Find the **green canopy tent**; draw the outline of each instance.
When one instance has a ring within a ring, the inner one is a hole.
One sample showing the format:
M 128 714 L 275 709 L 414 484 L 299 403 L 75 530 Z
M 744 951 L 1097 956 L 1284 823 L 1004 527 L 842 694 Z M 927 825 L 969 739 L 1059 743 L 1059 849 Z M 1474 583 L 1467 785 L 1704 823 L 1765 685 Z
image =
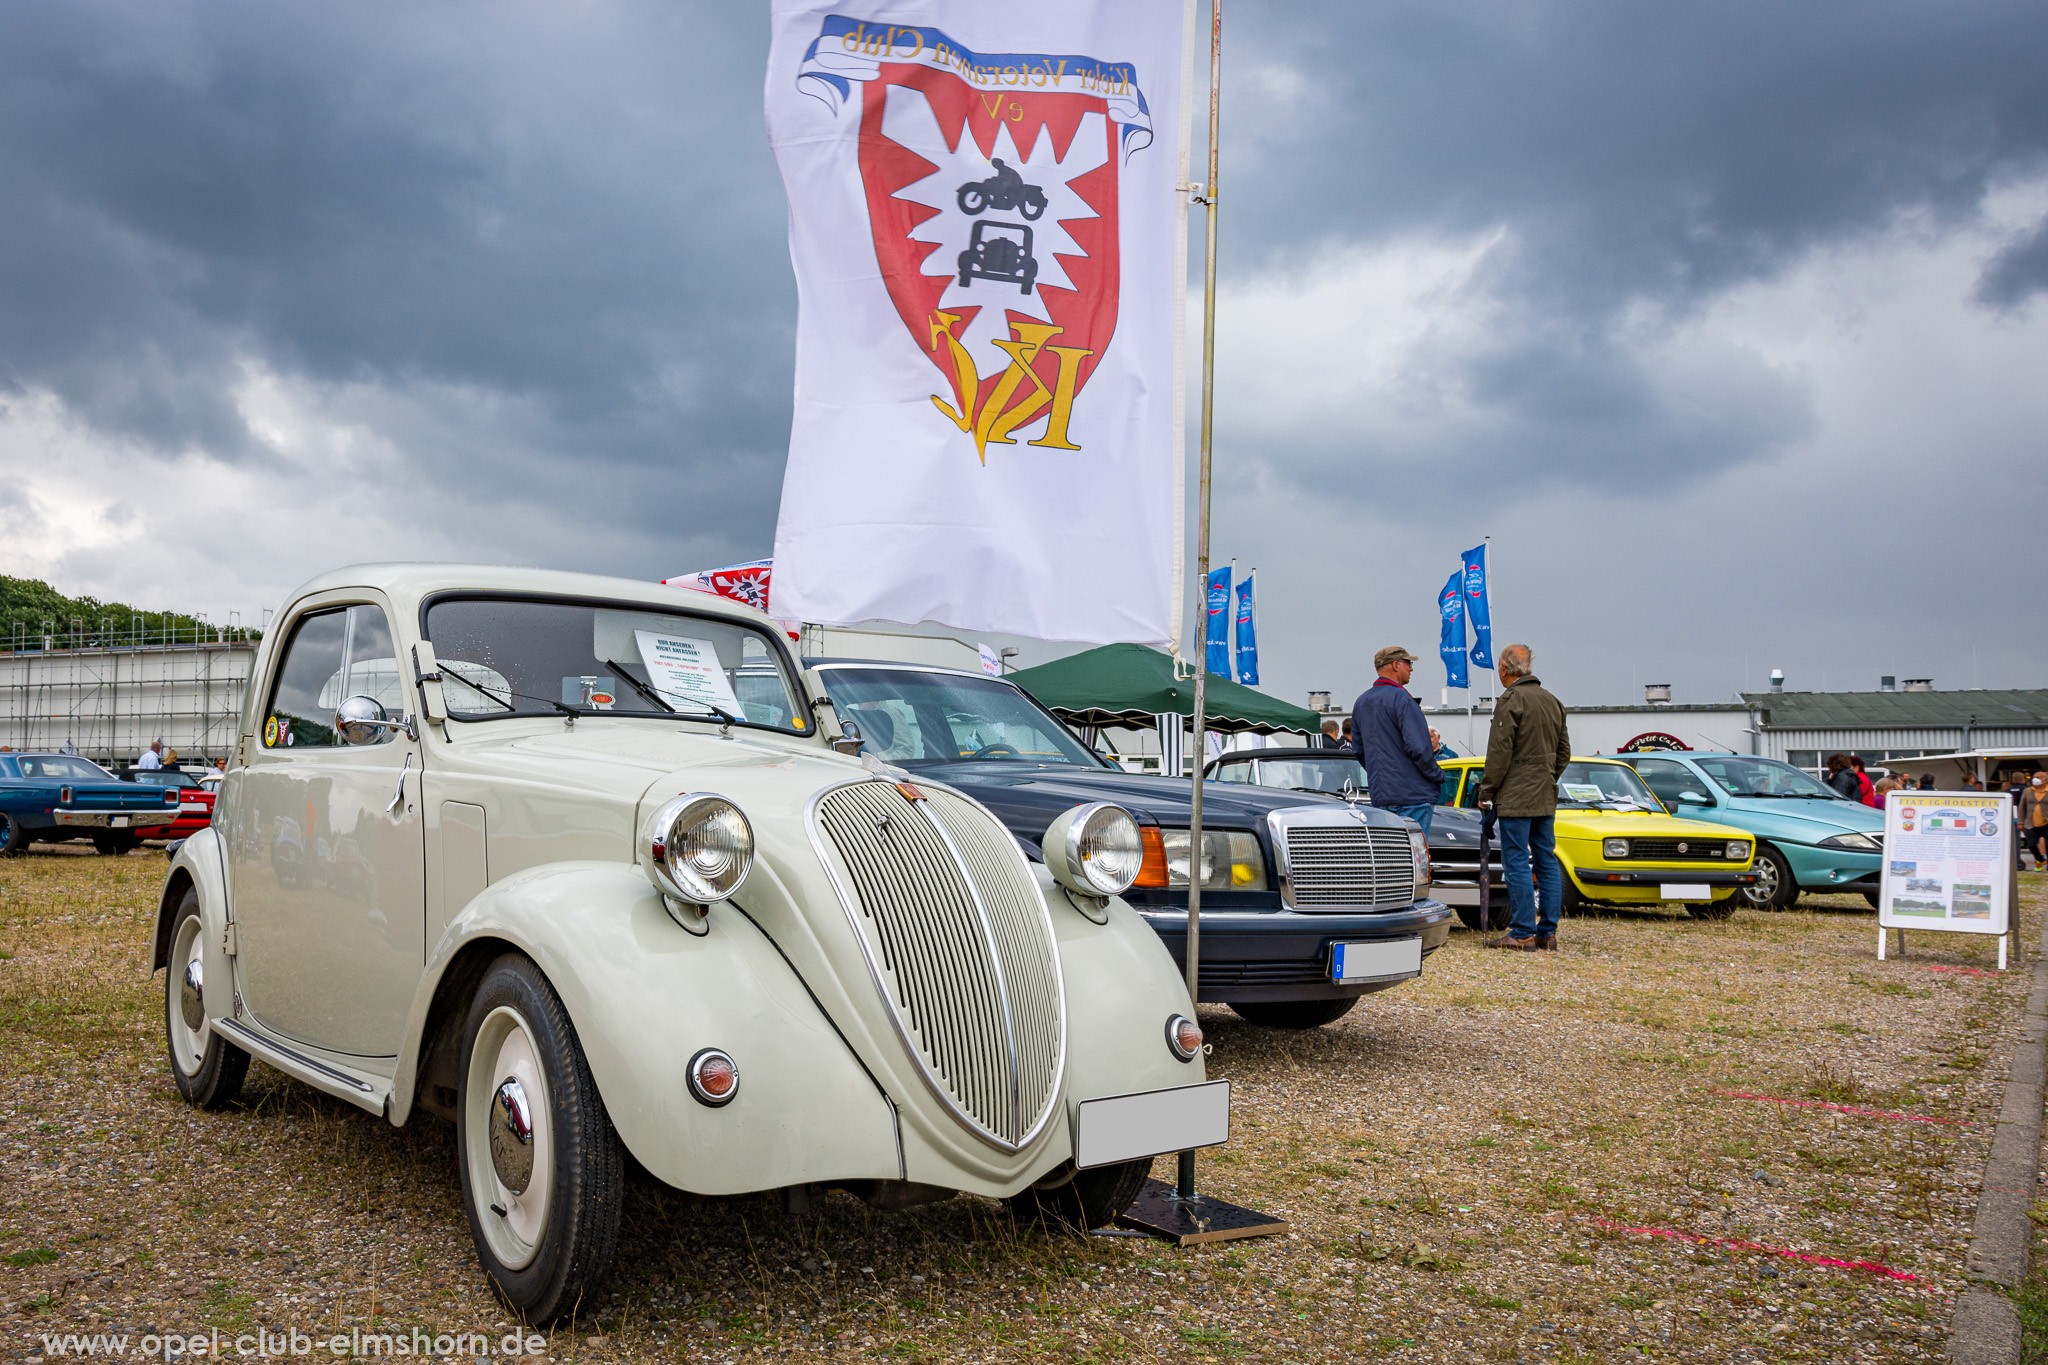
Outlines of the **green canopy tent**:
M 1151 728 L 1163 714 L 1193 715 L 1193 678 L 1176 678 L 1173 657 L 1159 650 L 1138 644 L 1112 644 L 1007 675 L 1007 680 L 1016 684 L 1070 725 L 1082 728 L 1113 726 Z M 1206 682 L 1206 728 L 1223 733 L 1290 731 L 1312 736 L 1319 732 L 1320 716 L 1306 708 L 1289 704 L 1211 673 Z

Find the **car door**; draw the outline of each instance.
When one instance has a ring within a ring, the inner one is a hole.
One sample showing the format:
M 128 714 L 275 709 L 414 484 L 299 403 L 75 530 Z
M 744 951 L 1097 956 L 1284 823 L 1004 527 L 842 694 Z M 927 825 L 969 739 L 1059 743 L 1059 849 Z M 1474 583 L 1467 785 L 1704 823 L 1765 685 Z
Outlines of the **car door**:
M 411 712 L 410 685 L 400 677 L 389 619 L 380 604 L 356 603 L 317 606 L 292 620 L 236 793 L 238 831 L 228 844 L 231 903 L 238 926 L 238 978 L 246 1008 L 262 1026 L 307 1044 L 360 1057 L 395 1055 L 424 958 L 424 846 L 418 780 L 423 751 L 401 728 L 378 729 L 350 744 L 336 728 L 335 711 L 347 697 L 371 696 L 393 720 Z
M 1668 759 L 1636 757 L 1632 766 L 1672 814 L 1683 816 L 1703 814 L 1713 805 L 1713 798 L 1705 780 L 1684 763 Z M 1689 802 L 1682 799 L 1687 793 L 1699 799 Z

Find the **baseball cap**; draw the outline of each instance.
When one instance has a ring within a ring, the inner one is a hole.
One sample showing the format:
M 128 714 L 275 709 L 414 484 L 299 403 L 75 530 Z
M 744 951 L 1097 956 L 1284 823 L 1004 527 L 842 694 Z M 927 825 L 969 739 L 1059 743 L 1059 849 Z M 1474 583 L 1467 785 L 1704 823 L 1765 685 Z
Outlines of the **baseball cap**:
M 1418 657 L 1400 646 L 1387 646 L 1378 650 L 1374 657 L 1374 669 L 1384 668 L 1398 661 L 1416 661 Z

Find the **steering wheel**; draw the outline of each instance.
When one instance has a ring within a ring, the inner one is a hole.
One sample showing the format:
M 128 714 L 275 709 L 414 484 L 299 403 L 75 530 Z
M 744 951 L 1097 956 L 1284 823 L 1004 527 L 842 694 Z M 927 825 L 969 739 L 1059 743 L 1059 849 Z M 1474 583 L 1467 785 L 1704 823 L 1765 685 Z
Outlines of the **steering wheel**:
M 995 742 L 982 747 L 969 756 L 971 760 L 1002 756 L 1019 758 L 1023 756 L 1020 750 L 1010 744 L 1002 742 Z

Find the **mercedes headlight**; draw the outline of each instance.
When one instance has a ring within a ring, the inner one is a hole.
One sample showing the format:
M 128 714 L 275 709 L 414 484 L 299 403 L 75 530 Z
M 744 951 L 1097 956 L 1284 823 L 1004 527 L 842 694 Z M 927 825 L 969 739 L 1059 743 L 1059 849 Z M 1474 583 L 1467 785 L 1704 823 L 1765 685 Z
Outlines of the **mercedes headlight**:
M 1081 895 L 1098 898 L 1119 895 L 1133 884 L 1141 869 L 1144 851 L 1136 819 L 1124 808 L 1110 803 L 1094 803 L 1076 807 L 1060 815 L 1048 829 L 1042 847 L 1048 869 L 1060 884 Z
M 1610 860 L 1623 860 L 1629 858 L 1630 848 L 1629 841 L 1625 838 L 1608 838 L 1603 841 L 1602 848 L 1603 858 Z
M 750 824 L 739 808 L 721 796 L 693 792 L 676 797 L 661 807 L 647 822 L 640 843 L 640 860 L 650 879 L 667 897 L 703 907 L 732 896 L 745 880 L 754 858 L 754 840 Z
M 1408 831 L 1409 840 L 1414 867 L 1414 895 L 1419 898 L 1432 882 L 1431 866 L 1426 838 L 1418 827 Z
M 1201 884 L 1205 890 L 1238 891 L 1261 891 L 1268 888 L 1264 855 L 1256 835 L 1231 831 L 1204 831 L 1201 852 Z M 1192 864 L 1190 832 L 1185 829 L 1162 829 L 1147 827 L 1140 831 L 1144 846 L 1143 866 L 1136 885 L 1151 887 L 1187 888 Z
M 1851 832 L 1829 837 L 1818 842 L 1818 847 L 1830 849 L 1861 852 L 1881 852 L 1881 846 L 1878 841 L 1867 834 L 1859 832 Z

